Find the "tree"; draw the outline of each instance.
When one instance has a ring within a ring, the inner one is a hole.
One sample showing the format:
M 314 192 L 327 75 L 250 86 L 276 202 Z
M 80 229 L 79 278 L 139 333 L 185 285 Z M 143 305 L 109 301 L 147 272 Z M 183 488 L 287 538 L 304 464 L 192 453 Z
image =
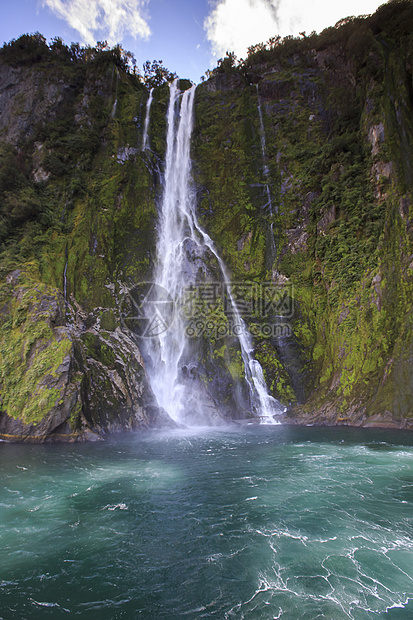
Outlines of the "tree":
M 171 82 L 177 77 L 176 73 L 173 73 L 163 66 L 162 60 L 153 60 L 152 63 L 148 60 L 143 65 L 143 71 L 144 73 L 143 80 L 146 86 L 150 88 L 156 87 L 161 85 L 166 82 Z
M 16 39 L 11 40 L 9 43 L 5 43 L 1 49 L 1 54 L 6 62 L 9 62 L 13 64 L 33 64 L 47 59 L 50 55 L 50 50 L 46 42 L 45 37 L 38 32 L 31 34 L 25 34 Z

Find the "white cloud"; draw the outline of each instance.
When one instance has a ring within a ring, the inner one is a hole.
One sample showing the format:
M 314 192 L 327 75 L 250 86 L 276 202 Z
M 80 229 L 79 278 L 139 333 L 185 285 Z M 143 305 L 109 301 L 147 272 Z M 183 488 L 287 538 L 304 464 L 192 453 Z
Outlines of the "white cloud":
M 133 36 L 148 39 L 150 35 L 150 30 L 145 13 L 145 7 L 148 0 L 42 0 L 42 4 L 52 10 L 56 16 L 66 21 L 73 29 L 77 30 L 82 38 L 82 43 L 92 45 L 99 39 L 106 39 L 109 45 L 113 45 L 122 41 L 125 34 L 129 34 Z
M 248 46 L 260 42 L 265 42 L 278 31 L 277 4 L 276 0 L 219 0 L 204 22 L 204 27 L 211 45 L 213 55 L 218 58 L 224 56 L 226 51 L 233 52 L 239 57 L 245 57 Z
M 289 34 L 298 35 L 300 31 L 306 31 L 308 34 L 314 30 L 319 33 L 325 28 L 333 26 L 340 20 L 346 17 L 373 13 L 386 0 L 311 0 L 311 2 L 306 0 L 281 0 L 279 11 L 280 23 L 280 33 L 283 37 Z
M 272 36 L 298 35 L 300 31 L 306 31 L 308 35 L 314 29 L 317 33 L 347 16 L 373 13 L 385 0 L 213 0 L 212 9 L 204 22 L 204 28 L 211 45 L 212 53 L 215 58 L 223 57 L 227 51 L 234 51 L 238 57 L 245 58 L 249 46 L 262 42 L 266 42 Z

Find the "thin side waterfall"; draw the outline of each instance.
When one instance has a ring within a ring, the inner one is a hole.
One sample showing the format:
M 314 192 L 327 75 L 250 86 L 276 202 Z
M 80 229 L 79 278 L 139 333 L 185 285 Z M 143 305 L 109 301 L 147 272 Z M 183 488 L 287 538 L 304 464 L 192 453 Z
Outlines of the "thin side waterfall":
M 67 305 L 67 278 L 68 258 L 68 248 L 66 245 L 65 252 L 65 264 L 63 276 L 63 281 L 64 297 L 65 305 Z
M 270 246 L 272 263 L 274 263 L 276 256 L 276 247 L 274 237 L 274 225 L 273 218 L 274 214 L 271 196 L 269 186 L 269 169 L 266 160 L 266 150 L 265 131 L 260 100 L 258 83 L 256 84 L 260 130 L 261 149 L 263 162 L 263 169 L 267 199 L 267 203 L 264 205 L 264 209 L 268 211 L 271 217 L 270 230 Z M 278 211 L 277 207 L 275 207 L 276 214 Z
M 147 150 L 145 149 L 148 148 L 148 132 L 150 116 L 150 110 L 153 98 L 153 88 L 150 89 L 150 90 L 148 99 L 146 105 L 146 112 L 144 124 L 144 128 L 141 151 Z
M 252 408 L 256 416 L 260 418 L 261 423 L 274 424 L 273 416 L 281 413 L 286 410 L 278 401 L 268 394 L 268 390 L 261 365 L 257 360 L 253 358 L 253 347 L 252 340 L 245 323 L 239 313 L 233 297 L 230 282 L 223 261 L 218 255 L 209 236 L 203 232 L 205 244 L 215 256 L 220 266 L 227 292 L 232 308 L 232 313 L 234 317 L 234 324 L 240 326 L 238 337 L 244 368 L 245 376 L 249 389 Z
M 116 114 L 118 98 L 118 91 L 119 73 L 117 68 L 116 71 L 116 81 L 115 96 L 115 100 L 112 109 L 111 113 L 111 117 L 114 118 Z
M 182 300 L 189 285 L 197 283 L 188 256 L 188 248 L 199 257 L 209 252 L 219 266 L 235 323 L 240 327 L 237 335 L 244 365 L 245 377 L 250 394 L 250 404 L 255 415 L 263 421 L 273 421 L 273 415 L 281 413 L 284 409 L 268 392 L 261 366 L 253 357 L 252 340 L 236 307 L 225 266 L 208 234 L 199 225 L 195 210 L 195 197 L 192 187 L 190 149 L 195 91 L 195 86 L 181 94 L 175 80 L 170 86 L 170 98 L 167 115 L 167 142 L 164 191 L 160 215 L 157 251 L 157 264 L 154 275 L 156 286 L 166 289 L 174 300 Z M 160 404 L 173 419 L 179 422 L 186 419 L 185 409 L 188 405 L 188 391 L 182 376 L 182 360 L 194 344 L 186 333 L 187 323 L 178 312 L 172 326 L 156 337 L 149 340 L 147 349 L 151 361 L 148 372 L 153 390 Z

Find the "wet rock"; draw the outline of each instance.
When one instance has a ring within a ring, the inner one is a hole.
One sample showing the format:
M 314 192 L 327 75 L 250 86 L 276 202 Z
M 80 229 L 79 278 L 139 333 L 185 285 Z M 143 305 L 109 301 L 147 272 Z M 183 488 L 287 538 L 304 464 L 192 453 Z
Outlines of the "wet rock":
M 35 69 L 27 67 L 13 67 L 0 61 L 0 130 L 3 139 L 16 146 L 22 136 L 29 137 L 33 132 L 35 125 L 46 117 L 50 119 L 54 117 L 68 87 L 66 83 L 60 83 L 56 75 L 54 80 L 44 81 L 42 73 Z
M 373 157 L 378 154 L 381 146 L 384 142 L 385 137 L 384 126 L 381 121 L 379 124 L 371 126 L 368 133 L 368 139 L 371 145 L 371 153 Z
M 117 159 L 118 163 L 123 163 L 133 158 L 139 151 L 139 149 L 131 147 L 128 144 L 127 146 L 119 148 L 117 154 Z
M 95 321 L 89 329 L 80 317 L 85 315 L 79 307 L 75 308 L 65 304 L 61 293 L 43 286 L 13 289 L 15 304 L 11 316 L 15 328 L 13 332 L 4 333 L 2 342 L 3 360 L 1 367 L 2 393 L 0 416 L 0 435 L 3 439 L 18 441 L 77 441 L 95 439 L 108 433 L 167 425 L 173 426 L 173 422 L 159 407 L 151 390 L 140 351 L 129 332 L 124 332 L 117 326 L 112 332 L 101 329 L 101 321 Z M 15 392 L 8 371 L 13 366 L 19 388 Z M 104 309 L 103 317 L 114 311 Z M 66 312 L 71 318 L 70 324 L 66 323 Z
M 334 220 L 335 222 L 336 216 L 336 209 L 335 205 L 332 205 L 325 213 L 322 218 L 317 224 L 317 233 L 321 234 L 325 233 L 327 229 Z

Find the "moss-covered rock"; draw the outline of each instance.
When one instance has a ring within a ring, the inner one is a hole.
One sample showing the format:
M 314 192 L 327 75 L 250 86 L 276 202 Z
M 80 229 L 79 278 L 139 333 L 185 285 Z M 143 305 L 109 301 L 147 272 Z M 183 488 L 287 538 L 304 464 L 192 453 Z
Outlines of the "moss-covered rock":
M 233 281 L 253 288 L 268 285 L 283 291 L 289 311 L 262 313 L 262 302 L 244 318 L 254 338 L 254 354 L 262 365 L 271 394 L 290 408 L 288 420 L 301 423 L 411 426 L 413 418 L 411 380 L 413 272 L 412 204 L 413 161 L 411 1 L 401 0 L 384 5 L 370 18 L 350 18 L 318 35 L 255 46 L 239 68 L 229 54 L 196 91 L 192 160 L 199 219 L 225 260 Z M 121 329 L 120 310 L 125 291 L 151 278 L 155 258 L 157 210 L 161 194 L 169 92 L 167 83 L 154 89 L 148 133 L 150 149 L 141 150 L 148 89 L 128 70 L 120 51 L 49 47 L 40 36 L 27 35 L 26 39 L 4 46 L 0 53 L 0 213 L 1 431 L 5 437 L 85 437 L 87 433 L 149 426 L 161 420 L 148 385 L 140 352 L 132 336 Z M 213 410 L 218 403 L 231 416 L 248 416 L 240 380 L 244 369 L 236 338 L 204 332 L 192 344 L 183 365 L 194 395 L 201 389 Z M 207 254 L 193 257 L 194 270 L 209 281 L 220 278 L 215 259 Z M 228 328 L 230 318 L 222 311 L 209 319 Z M 181 89 L 191 84 L 181 79 Z
M 112 332 L 102 329 L 102 316 L 87 317 L 78 305 L 76 309 L 65 303 L 60 292 L 32 279 L 20 271 L 11 272 L 2 290 L 2 309 L 0 374 L 1 386 L 0 437 L 8 439 L 45 441 L 50 439 L 72 441 L 98 437 L 108 432 L 153 427 L 161 422 L 168 423 L 167 418 L 157 406 L 148 382 L 139 350 L 131 338 L 117 327 Z M 92 324 L 86 329 L 87 322 Z

